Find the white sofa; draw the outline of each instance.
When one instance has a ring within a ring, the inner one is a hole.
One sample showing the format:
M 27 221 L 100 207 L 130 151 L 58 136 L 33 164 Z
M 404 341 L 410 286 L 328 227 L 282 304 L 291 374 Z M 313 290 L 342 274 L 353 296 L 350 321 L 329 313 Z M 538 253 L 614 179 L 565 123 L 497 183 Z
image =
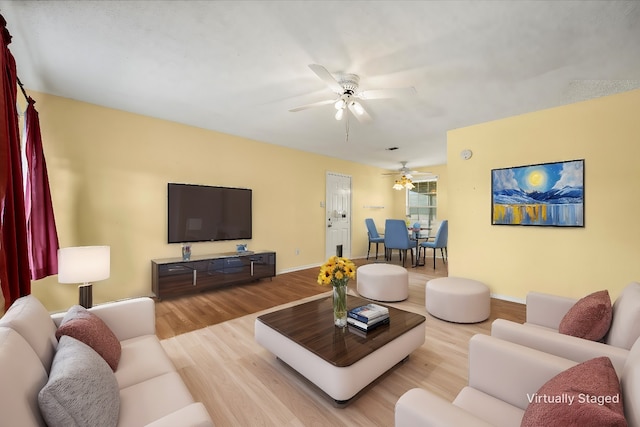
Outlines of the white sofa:
M 577 362 L 485 335 L 474 335 L 469 342 L 469 372 L 468 385 L 462 389 L 453 402 L 447 400 L 421 388 L 411 389 L 402 395 L 395 406 L 395 427 L 408 427 L 457 427 L 520 426 L 530 399 L 547 381 L 577 364 Z M 630 427 L 640 427 L 640 342 L 637 342 L 630 352 L 621 376 L 620 385 L 625 417 Z
M 610 358 L 619 375 L 620 374 L 631 347 L 640 338 L 640 283 L 630 282 L 612 305 L 612 322 L 609 330 L 602 343 L 558 333 L 559 326 L 562 319 L 578 300 L 573 298 L 535 292 L 528 292 L 526 302 L 526 323 L 522 324 L 499 318 L 493 322 L 491 332 L 492 336 L 579 362 L 600 356 L 606 356 Z
M 137 298 L 97 306 L 89 310 L 102 319 L 121 343 L 121 355 L 116 371 L 108 370 L 114 377 L 116 400 L 119 391 L 119 412 L 116 420 L 105 424 L 127 427 L 149 426 L 153 427 L 186 426 L 200 427 L 213 426 L 213 422 L 202 403 L 195 402 L 155 334 L 155 302 L 149 298 Z M 2 425 L 28 427 L 46 425 L 38 401 L 38 394 L 47 383 L 58 344 L 55 333 L 65 313 L 50 315 L 41 303 L 34 296 L 26 296 L 17 300 L 0 320 L 0 411 Z M 79 420 L 75 425 L 83 425 Z

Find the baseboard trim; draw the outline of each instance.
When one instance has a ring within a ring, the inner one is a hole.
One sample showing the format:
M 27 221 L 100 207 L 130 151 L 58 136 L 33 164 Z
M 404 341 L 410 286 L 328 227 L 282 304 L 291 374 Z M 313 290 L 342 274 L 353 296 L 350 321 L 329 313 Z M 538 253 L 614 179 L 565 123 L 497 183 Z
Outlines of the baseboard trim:
M 491 293 L 491 297 L 493 298 L 511 302 L 518 303 L 525 305 L 526 303 L 526 299 L 512 297 L 510 296 L 497 294 Z
M 308 264 L 310 265 L 305 265 L 293 267 L 288 269 L 281 270 L 277 272 L 277 275 L 293 272 L 299 271 L 311 268 L 319 267 L 323 264 Z
M 277 274 L 283 274 L 287 273 L 294 272 L 311 268 L 319 268 L 324 262 L 322 263 L 317 263 L 298 266 L 293 267 L 286 269 L 278 271 Z M 361 259 L 366 259 L 366 255 L 361 255 L 363 256 L 357 256 L 349 258 L 352 260 Z M 384 257 L 381 258 L 384 259 Z

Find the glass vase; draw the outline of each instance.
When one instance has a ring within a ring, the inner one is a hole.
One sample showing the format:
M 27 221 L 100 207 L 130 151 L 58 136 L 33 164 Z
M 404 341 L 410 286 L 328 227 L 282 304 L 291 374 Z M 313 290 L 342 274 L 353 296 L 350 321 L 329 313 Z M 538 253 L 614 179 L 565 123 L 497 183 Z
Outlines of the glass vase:
M 335 326 L 342 327 L 347 327 L 347 283 L 341 284 L 335 284 L 333 287 L 333 304 L 334 322 Z

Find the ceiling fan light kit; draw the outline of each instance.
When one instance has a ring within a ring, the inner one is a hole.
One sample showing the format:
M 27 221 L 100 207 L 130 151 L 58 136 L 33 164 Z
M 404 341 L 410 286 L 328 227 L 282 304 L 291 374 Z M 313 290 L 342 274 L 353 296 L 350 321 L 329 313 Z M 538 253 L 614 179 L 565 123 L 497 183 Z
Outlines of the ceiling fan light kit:
M 344 94 L 335 102 L 334 107 L 338 110 L 335 116 L 336 120 L 342 120 L 344 113 L 344 111 L 347 107 L 357 115 L 361 116 L 365 113 L 364 109 L 360 103 L 353 100 L 351 94 Z
M 392 189 L 399 190 L 407 189 L 410 190 L 416 187 L 412 184 L 412 180 L 405 175 L 403 175 L 400 179 L 395 181 L 395 183 Z

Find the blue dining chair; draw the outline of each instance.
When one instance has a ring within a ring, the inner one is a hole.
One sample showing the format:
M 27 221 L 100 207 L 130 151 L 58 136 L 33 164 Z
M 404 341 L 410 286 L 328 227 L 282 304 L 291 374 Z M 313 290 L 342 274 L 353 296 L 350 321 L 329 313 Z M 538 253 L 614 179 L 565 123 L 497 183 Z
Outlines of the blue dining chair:
M 391 219 L 387 219 L 385 225 L 385 240 L 384 240 L 386 256 L 388 261 L 391 261 L 393 250 L 397 248 L 404 267 L 408 249 L 411 253 L 412 263 L 413 265 L 413 249 L 415 246 L 415 241 L 412 242 L 410 238 L 406 223 L 404 220 Z
M 420 245 L 421 248 L 424 248 L 423 263 L 426 258 L 426 249 L 429 248 L 433 249 L 433 267 L 435 270 L 436 250 L 438 248 L 440 248 L 443 259 L 443 262 L 446 262 L 447 254 L 448 228 L 448 220 L 443 220 L 440 225 L 437 232 L 434 240 L 430 241 L 422 242 Z
M 367 259 L 369 259 L 369 256 L 372 242 L 376 244 L 376 260 L 378 257 L 378 246 L 380 243 L 384 244 L 384 237 L 379 234 L 373 219 L 371 218 L 365 218 L 365 222 L 367 229 L 368 236 L 369 242 L 368 246 Z

